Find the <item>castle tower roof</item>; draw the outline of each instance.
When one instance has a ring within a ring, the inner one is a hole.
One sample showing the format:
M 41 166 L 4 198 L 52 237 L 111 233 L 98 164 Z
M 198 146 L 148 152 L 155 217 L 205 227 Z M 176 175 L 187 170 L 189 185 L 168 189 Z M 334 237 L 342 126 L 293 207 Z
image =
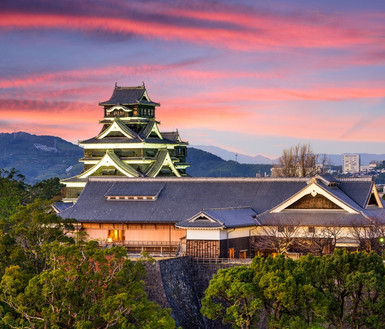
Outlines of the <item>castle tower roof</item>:
M 130 105 L 139 104 L 156 106 L 160 106 L 160 103 L 152 102 L 148 95 L 144 83 L 142 86 L 130 87 L 121 87 L 116 84 L 112 95 L 110 99 L 106 101 L 98 103 L 102 106 L 115 105 Z

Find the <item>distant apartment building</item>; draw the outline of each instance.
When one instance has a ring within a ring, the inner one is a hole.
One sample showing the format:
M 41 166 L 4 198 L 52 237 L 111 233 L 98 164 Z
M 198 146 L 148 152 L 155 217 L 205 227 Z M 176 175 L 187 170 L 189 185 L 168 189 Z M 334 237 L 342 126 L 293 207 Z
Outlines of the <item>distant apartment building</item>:
M 343 157 L 343 173 L 346 174 L 359 173 L 360 171 L 360 155 L 358 154 L 344 154 Z

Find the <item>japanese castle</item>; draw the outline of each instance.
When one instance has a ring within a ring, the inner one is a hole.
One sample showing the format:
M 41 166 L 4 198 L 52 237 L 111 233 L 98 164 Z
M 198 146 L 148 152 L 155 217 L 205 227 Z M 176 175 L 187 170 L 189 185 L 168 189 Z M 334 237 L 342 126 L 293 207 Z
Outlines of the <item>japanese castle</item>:
M 79 145 L 84 148 L 84 157 L 78 161 L 85 163 L 83 171 L 77 176 L 62 180 L 62 182 L 66 187 L 66 197 L 63 201 L 70 202 L 76 200 L 90 176 L 98 176 L 149 177 L 166 176 L 181 177 L 186 176 L 186 169 L 190 165 L 186 163 L 187 143 L 182 141 L 177 131 L 161 133 L 158 128 L 159 122 L 155 118 L 155 109 L 161 105 L 151 100 L 143 82 L 143 86 L 127 87 L 116 86 L 110 99 L 98 104 L 104 108 L 104 118 L 99 122 L 102 126 L 100 133 L 96 136 L 90 139 L 79 141 Z
M 79 175 L 62 181 L 67 186 L 65 203 L 56 203 L 54 207 L 61 217 L 77 220 L 77 228 L 105 247 L 117 244 L 124 246 L 129 253 L 149 252 L 153 255 L 186 255 L 198 258 L 251 258 L 257 255 L 281 253 L 298 255 L 309 252 L 319 255 L 332 252 L 336 248 L 345 248 L 349 250 L 384 250 L 378 239 L 384 237 L 385 227 L 385 200 L 381 199 L 372 177 L 349 178 L 337 178 L 317 175 L 311 178 L 201 178 L 186 177 L 186 157 L 187 143 L 182 141 L 178 132 L 161 133 L 158 128 L 159 123 L 155 118 L 155 109 L 161 104 L 151 101 L 144 85 L 136 87 L 120 87 L 116 85 L 111 98 L 98 104 L 104 108 L 101 132 L 96 137 L 78 142 L 84 149 L 84 157 L 79 160 L 84 163 L 84 170 Z

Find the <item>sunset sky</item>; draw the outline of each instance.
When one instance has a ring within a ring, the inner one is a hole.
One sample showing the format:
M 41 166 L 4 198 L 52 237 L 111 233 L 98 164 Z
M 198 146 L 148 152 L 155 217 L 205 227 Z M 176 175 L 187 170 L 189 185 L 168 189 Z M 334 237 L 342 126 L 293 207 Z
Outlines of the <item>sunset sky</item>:
M 61 1 L 1 0 L 0 8 L 0 132 L 24 131 L 40 135 L 56 135 L 73 142 L 92 137 L 99 132 L 102 109 L 97 103 L 110 99 L 116 81 L 121 86 L 138 86 L 144 81 L 151 99 L 162 104 L 157 113 L 161 132 L 178 129 L 183 139 L 194 145 L 215 145 L 231 151 L 251 155 L 261 154 L 273 157 L 280 155 L 283 149 L 298 143 L 310 143 L 316 153 L 385 153 L 385 0 L 357 1 L 353 0 L 239 1 L 171 1 L 65 0 Z

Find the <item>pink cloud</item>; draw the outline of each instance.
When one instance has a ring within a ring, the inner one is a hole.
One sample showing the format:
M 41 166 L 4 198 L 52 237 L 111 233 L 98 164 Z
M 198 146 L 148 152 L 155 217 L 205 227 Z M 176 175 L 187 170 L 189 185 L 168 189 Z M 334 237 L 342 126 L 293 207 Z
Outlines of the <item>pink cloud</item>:
M 380 98 L 385 97 L 385 86 L 380 83 L 372 83 L 373 87 L 368 83 L 362 82 L 360 86 L 332 87 L 317 86 L 312 88 L 286 88 L 282 87 L 272 88 L 250 88 L 246 87 L 240 88 L 232 88 L 228 90 L 215 91 L 204 95 L 204 98 L 209 99 L 214 103 L 224 101 L 229 101 L 229 95 L 235 95 L 237 98 L 230 101 L 235 101 L 239 100 L 244 101 L 281 101 L 302 100 L 341 101 L 354 99 L 371 98 Z
M 345 46 L 362 45 L 375 42 L 379 42 L 381 25 L 366 28 L 363 21 L 358 28 L 353 24 L 346 23 L 346 26 L 335 23 L 342 17 L 334 17 L 335 21 L 329 22 L 325 20 L 318 24 L 301 20 L 279 16 L 239 12 L 223 12 L 199 13 L 195 11 L 178 10 L 174 9 L 170 12 L 175 15 L 180 14 L 186 18 L 195 18 L 196 22 L 192 25 L 174 23 L 172 19 L 166 22 L 139 19 L 97 16 L 91 16 L 51 14 L 34 14 L 19 12 L 3 12 L 0 16 L 0 26 L 3 30 L 20 29 L 30 29 L 53 28 L 86 31 L 105 31 L 113 33 L 124 33 L 140 35 L 146 38 L 158 38 L 164 40 L 182 40 L 200 44 L 208 44 L 215 47 L 222 47 L 244 51 L 259 50 L 273 47 L 327 47 L 340 48 Z M 199 20 L 227 23 L 226 27 L 220 26 L 207 26 L 199 24 Z

